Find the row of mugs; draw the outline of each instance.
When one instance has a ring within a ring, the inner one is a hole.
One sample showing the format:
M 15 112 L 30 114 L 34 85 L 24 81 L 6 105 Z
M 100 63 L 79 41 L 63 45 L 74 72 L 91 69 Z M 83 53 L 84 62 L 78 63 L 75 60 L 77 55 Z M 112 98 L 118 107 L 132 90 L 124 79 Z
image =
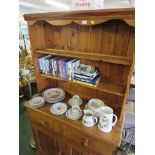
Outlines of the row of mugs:
M 97 123 L 98 122 L 98 128 L 103 132 L 109 132 L 111 131 L 113 126 L 117 123 L 117 117 L 114 113 L 113 115 L 113 109 L 109 107 L 104 107 L 102 111 L 102 115 L 99 118 L 99 122 L 98 119 L 98 118 L 94 116 L 93 111 L 89 110 L 84 110 L 83 109 L 84 113 L 82 120 L 82 124 L 87 127 L 91 127 Z M 73 105 L 71 109 L 73 114 L 78 115 L 78 112 L 81 110 L 79 106 L 77 105 Z

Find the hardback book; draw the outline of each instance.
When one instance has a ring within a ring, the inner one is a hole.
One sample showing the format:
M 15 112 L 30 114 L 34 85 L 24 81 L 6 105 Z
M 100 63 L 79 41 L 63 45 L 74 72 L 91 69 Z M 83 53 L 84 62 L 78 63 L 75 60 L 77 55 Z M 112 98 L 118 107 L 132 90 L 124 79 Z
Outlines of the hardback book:
M 56 57 L 58 58 L 54 59 L 54 67 L 53 65 L 54 74 L 53 75 L 58 77 L 59 75 L 59 66 L 58 61 L 63 58 L 59 57 Z
M 98 74 L 93 78 L 83 78 L 75 76 L 74 77 L 75 80 L 77 80 L 85 82 L 92 83 L 94 80 L 95 82 L 95 78 L 96 80 L 99 76 L 99 74 Z
M 54 60 L 58 58 L 59 57 L 55 57 L 51 58 L 51 62 L 50 60 L 51 64 L 51 74 L 54 75 L 55 75 L 54 68 Z
M 64 65 L 64 69 L 63 67 L 64 71 L 64 76 L 62 76 L 66 79 L 68 79 L 68 63 L 72 60 L 69 58 L 65 61 Z
M 90 77 L 90 76 L 83 75 L 77 74 L 75 72 L 74 77 L 79 78 L 86 80 L 93 80 L 98 74 L 99 76 L 99 72 L 94 73 L 96 74 L 92 74 L 94 75 Z
M 66 69 L 66 63 L 69 59 L 68 58 L 64 58 L 63 60 L 62 58 L 62 64 L 61 62 L 62 68 L 62 78 L 66 78 L 65 79 L 67 78 Z
M 96 82 L 96 84 L 89 83 L 77 80 L 73 79 L 73 82 L 75 82 L 89 86 L 91 86 L 96 87 L 100 81 L 101 78 L 99 78 Z
M 47 56 L 42 56 L 40 60 L 42 68 L 42 73 L 46 73 L 47 71 L 46 64 L 45 60 L 50 57 L 52 56 L 50 55 L 45 55 Z
M 71 67 L 71 81 L 74 77 L 74 74 L 77 69 L 80 65 L 80 60 L 74 60 L 76 61 L 72 62 Z
M 45 63 L 45 65 L 46 69 L 45 74 L 50 74 L 51 70 L 50 72 L 51 66 L 50 61 L 52 57 L 50 54 L 47 58 L 46 56 Z
M 41 61 L 42 58 L 40 57 L 38 60 L 39 67 L 40 73 L 43 73 L 43 69 Z
M 63 78 L 63 60 L 66 58 L 62 58 L 58 61 L 59 69 L 59 77 Z
M 96 68 L 92 66 L 83 64 L 79 64 L 81 65 L 76 69 L 75 73 L 81 75 L 89 76 L 90 77 L 94 76 L 97 72 Z
M 73 59 L 67 62 L 67 72 L 68 80 L 71 80 L 72 76 L 72 63 L 76 61 L 77 61 L 77 59 Z

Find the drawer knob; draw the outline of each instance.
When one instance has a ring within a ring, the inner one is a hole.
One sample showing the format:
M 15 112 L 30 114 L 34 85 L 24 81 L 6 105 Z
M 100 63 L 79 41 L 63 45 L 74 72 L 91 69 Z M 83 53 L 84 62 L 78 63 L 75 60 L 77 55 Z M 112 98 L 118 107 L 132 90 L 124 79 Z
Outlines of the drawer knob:
M 89 140 L 87 139 L 83 139 L 82 138 L 81 143 L 84 147 L 88 147 L 88 144 Z
M 49 126 L 49 124 L 44 120 L 40 120 L 42 121 L 39 121 L 41 125 L 44 125 Z

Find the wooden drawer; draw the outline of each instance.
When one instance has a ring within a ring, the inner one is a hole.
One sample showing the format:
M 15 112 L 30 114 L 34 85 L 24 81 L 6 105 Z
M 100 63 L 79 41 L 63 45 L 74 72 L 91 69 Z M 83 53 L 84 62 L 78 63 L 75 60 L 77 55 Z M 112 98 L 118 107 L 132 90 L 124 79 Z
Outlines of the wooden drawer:
M 46 114 L 39 113 L 36 111 L 32 109 L 30 109 L 28 110 L 29 116 L 29 117 L 31 121 L 32 125 L 34 123 L 36 125 L 40 127 L 47 128 L 51 130 L 53 130 L 51 131 L 59 134 L 62 134 L 62 128 L 60 123 L 55 120 L 54 121 L 51 117 L 50 119 L 49 116 L 44 115 Z
M 73 141 L 77 143 L 82 147 L 80 148 L 84 148 L 86 150 L 91 150 L 99 153 L 103 155 L 112 155 L 112 153 L 115 148 L 116 147 L 109 145 L 111 144 L 105 143 L 103 141 L 96 139 L 93 137 L 91 137 L 81 131 L 74 128 L 68 126 L 64 126 L 64 134 L 68 139 Z

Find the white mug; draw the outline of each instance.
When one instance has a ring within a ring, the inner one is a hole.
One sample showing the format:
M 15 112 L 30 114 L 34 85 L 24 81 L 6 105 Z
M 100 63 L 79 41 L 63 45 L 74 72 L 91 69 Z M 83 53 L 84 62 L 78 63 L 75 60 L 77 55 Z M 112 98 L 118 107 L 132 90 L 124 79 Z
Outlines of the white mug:
M 90 110 L 84 110 L 84 115 L 82 120 L 82 124 L 86 126 L 87 127 L 91 127 L 95 124 L 97 123 L 97 118 L 93 116 L 93 112 Z
M 98 128 L 103 132 L 110 132 L 111 131 L 113 126 L 117 123 L 117 117 L 114 113 L 113 115 L 113 109 L 109 107 L 105 107 L 102 111 L 102 116 L 100 116 L 99 123 L 98 124 Z M 115 117 L 115 121 L 113 123 L 113 117 Z

